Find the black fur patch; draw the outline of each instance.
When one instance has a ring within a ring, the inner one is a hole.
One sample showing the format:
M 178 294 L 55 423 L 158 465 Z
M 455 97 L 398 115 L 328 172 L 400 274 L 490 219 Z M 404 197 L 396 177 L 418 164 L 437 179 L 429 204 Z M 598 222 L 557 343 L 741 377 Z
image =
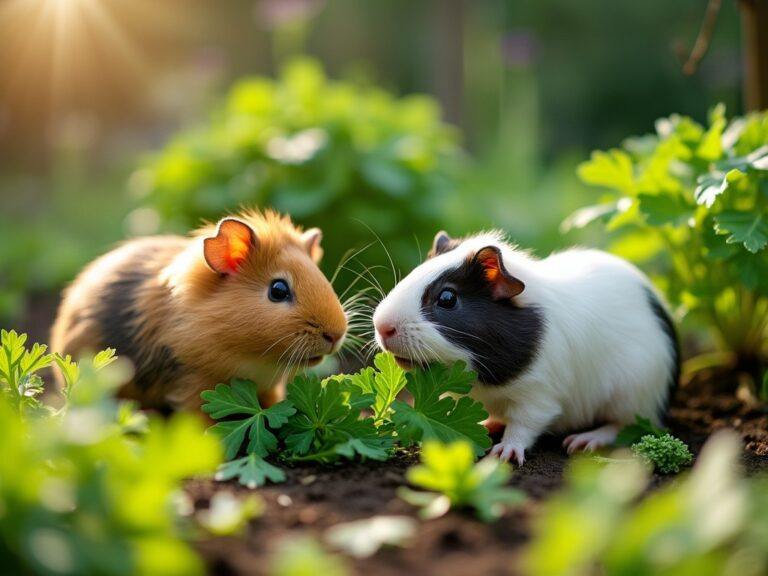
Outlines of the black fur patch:
M 455 269 L 445 272 L 426 288 L 422 298 L 422 313 L 440 332 L 448 340 L 471 353 L 481 383 L 489 385 L 504 384 L 517 377 L 529 367 L 537 355 L 542 339 L 545 326 L 541 310 L 535 307 L 521 307 L 512 300 L 494 300 L 481 263 L 472 259 Z M 436 303 L 440 292 L 447 287 L 452 288 L 458 294 L 458 301 L 454 309 L 439 308 Z
M 672 349 L 674 362 L 669 377 L 669 383 L 670 387 L 676 386 L 679 380 L 681 369 L 681 358 L 679 341 L 675 327 L 673 322 L 666 310 L 652 290 L 644 286 L 644 288 L 650 307 L 660 324 L 663 331 L 669 340 L 669 344 Z
M 168 346 L 157 346 L 154 334 L 144 332 L 142 337 L 138 336 L 143 331 L 145 319 L 137 306 L 137 295 L 151 273 L 137 265 L 135 270 L 126 270 L 120 273 L 119 277 L 104 287 L 100 305 L 95 313 L 95 317 L 100 327 L 104 347 L 114 347 L 118 355 L 129 359 L 133 364 L 135 372 L 133 380 L 137 389 L 146 391 L 156 383 L 170 383 L 179 376 L 182 366 Z

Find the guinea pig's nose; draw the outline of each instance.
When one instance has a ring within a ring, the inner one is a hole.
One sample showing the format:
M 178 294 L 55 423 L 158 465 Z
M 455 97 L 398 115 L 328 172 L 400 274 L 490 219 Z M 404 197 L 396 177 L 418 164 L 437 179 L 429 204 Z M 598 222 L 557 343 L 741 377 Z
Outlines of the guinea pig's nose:
M 330 343 L 333 348 L 336 344 L 343 336 L 343 334 L 334 332 L 323 332 L 322 336 L 326 341 Z
M 397 334 L 397 330 L 395 326 L 391 324 L 386 323 L 382 323 L 376 327 L 381 337 L 384 342 Z

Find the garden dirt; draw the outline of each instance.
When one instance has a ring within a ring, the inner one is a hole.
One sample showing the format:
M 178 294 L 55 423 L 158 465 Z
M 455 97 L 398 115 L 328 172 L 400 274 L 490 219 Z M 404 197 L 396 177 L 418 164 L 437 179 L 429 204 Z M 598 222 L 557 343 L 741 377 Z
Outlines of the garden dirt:
M 397 497 L 397 488 L 406 485 L 405 471 L 418 460 L 414 453 L 404 453 L 385 463 L 368 462 L 329 468 L 308 466 L 288 469 L 288 480 L 284 484 L 268 486 L 257 490 L 265 502 L 265 513 L 250 524 L 244 538 L 222 537 L 199 542 L 198 547 L 214 575 L 259 575 L 269 573 L 270 561 L 282 542 L 300 534 L 311 535 L 322 541 L 324 531 L 335 524 L 380 515 L 406 515 L 416 517 L 416 510 Z M 484 524 L 466 512 L 452 511 L 442 518 L 421 522 L 417 535 L 406 548 L 386 548 L 366 560 L 349 560 L 353 573 L 369 576 L 398 575 L 485 576 L 517 574 L 522 553 L 541 502 L 561 486 L 568 461 L 559 437 L 543 437 L 530 452 L 524 465 L 516 471 L 511 484 L 527 492 L 530 498 L 525 505 L 490 524 Z M 748 473 L 768 472 L 768 413 L 765 408 L 740 401 L 731 393 L 719 390 L 713 383 L 722 382 L 724 375 L 711 375 L 676 390 L 670 404 L 667 423 L 673 433 L 688 443 L 697 455 L 709 434 L 724 428 L 737 429 L 744 441 L 743 463 Z M 245 495 L 250 491 L 234 482 L 194 481 L 187 486 L 197 508 L 205 508 L 216 490 L 228 490 Z M 652 486 L 663 485 L 669 478 L 656 476 Z

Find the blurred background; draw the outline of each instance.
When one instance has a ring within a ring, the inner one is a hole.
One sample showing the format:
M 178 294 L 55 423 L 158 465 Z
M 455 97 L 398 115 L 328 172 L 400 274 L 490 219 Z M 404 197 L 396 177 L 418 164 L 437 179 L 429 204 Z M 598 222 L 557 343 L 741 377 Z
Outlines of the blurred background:
M 215 219 L 243 204 L 274 207 L 291 213 L 299 223 L 325 229 L 325 271 L 331 276 L 349 248 L 367 248 L 346 268 L 371 266 L 385 289 L 392 283 L 392 272 L 374 267 L 389 262 L 381 247 L 386 244 L 397 271 L 404 273 L 417 263 L 440 227 L 454 234 L 497 226 L 541 256 L 568 243 L 599 243 L 584 232 L 559 233 L 563 217 L 597 197 L 576 179 L 575 168 L 595 148 L 618 145 L 624 136 L 651 131 L 655 118 L 679 111 L 702 121 L 714 103 L 724 102 L 730 115 L 742 112 L 742 58 L 738 2 L 722 2 L 705 59 L 683 72 L 709 7 L 703 0 L 625 2 L 549 0 L 530 2 L 487 0 L 0 0 L 0 324 L 29 331 L 32 340 L 46 340 L 60 290 L 86 262 L 127 237 L 160 232 L 185 232 L 204 219 Z M 343 269 L 336 286 L 341 292 L 355 275 Z

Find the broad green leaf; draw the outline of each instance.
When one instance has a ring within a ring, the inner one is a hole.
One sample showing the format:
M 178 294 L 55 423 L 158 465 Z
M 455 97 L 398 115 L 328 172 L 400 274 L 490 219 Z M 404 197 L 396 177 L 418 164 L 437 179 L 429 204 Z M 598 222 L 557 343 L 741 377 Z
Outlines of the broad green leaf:
M 643 437 L 647 435 L 662 436 L 667 433 L 665 430 L 658 428 L 651 423 L 650 419 L 643 417 L 639 415 L 635 415 L 635 423 L 623 427 L 619 432 L 615 441 L 616 446 L 628 447 L 636 443 Z
M 726 125 L 725 112 L 725 105 L 719 104 L 713 108 L 710 114 L 710 127 L 704 134 L 696 150 L 696 155 L 700 158 L 707 161 L 715 161 L 722 157 L 723 153 L 722 141 L 723 131 Z
M 219 419 L 239 414 L 246 418 L 225 420 L 217 423 L 211 429 L 222 437 L 227 459 L 233 458 L 238 454 L 247 433 L 249 438 L 247 452 L 263 457 L 277 449 L 277 438 L 269 428 L 275 430 L 283 426 L 296 411 L 291 402 L 283 401 L 265 409 L 259 403 L 256 385 L 248 380 L 234 379 L 230 385 L 220 384 L 213 390 L 204 391 L 200 396 L 204 400 L 202 410 L 213 418 Z
M 695 207 L 687 203 L 684 198 L 678 195 L 666 194 L 653 195 L 640 193 L 638 197 L 640 209 L 649 224 L 653 226 L 660 226 L 668 224 L 675 226 L 684 225 L 690 219 L 694 212 Z
M 580 179 L 586 183 L 605 187 L 616 190 L 624 194 L 629 194 L 633 191 L 634 183 L 633 165 L 630 156 L 625 152 L 619 149 L 613 149 L 607 152 L 597 151 L 593 152 L 589 161 L 581 164 L 578 168 L 577 173 Z
M 490 447 L 491 443 L 487 429 L 480 423 L 488 418 L 488 414 L 480 403 L 466 396 L 455 399 L 445 394 L 467 394 L 476 380 L 476 374 L 465 369 L 466 365 L 462 362 L 457 362 L 450 369 L 440 365 L 431 366 L 428 370 L 418 370 L 408 373 L 406 388 L 413 396 L 414 402 L 413 406 L 397 399 L 392 405 L 394 412 L 392 417 L 399 440 L 407 444 L 434 439 L 446 442 L 461 440 L 469 441 L 476 455 L 480 456 Z
M 754 254 L 764 249 L 768 242 L 768 218 L 764 213 L 740 212 L 731 209 L 715 216 L 715 228 L 718 234 L 728 235 L 726 242 L 730 244 L 741 243 L 750 252 Z
M 249 488 L 254 488 L 265 485 L 267 481 L 275 483 L 285 482 L 286 477 L 284 471 L 268 462 L 256 454 L 252 453 L 244 457 L 224 463 L 219 468 L 215 475 L 216 480 L 224 481 L 236 478 L 239 483 Z

